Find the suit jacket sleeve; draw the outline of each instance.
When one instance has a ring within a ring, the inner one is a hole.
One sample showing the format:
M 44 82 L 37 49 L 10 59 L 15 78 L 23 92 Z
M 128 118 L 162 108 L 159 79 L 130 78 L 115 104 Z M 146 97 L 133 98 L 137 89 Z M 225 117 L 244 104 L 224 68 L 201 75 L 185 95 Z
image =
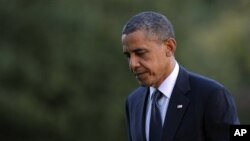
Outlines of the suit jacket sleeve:
M 129 118 L 130 120 L 129 116 L 129 112 L 128 109 L 129 111 L 128 104 L 128 99 L 126 99 L 126 105 L 125 103 L 126 108 L 125 106 L 126 110 L 125 108 L 126 114 L 127 125 L 128 135 L 129 141 L 132 141 L 131 137 L 130 128 L 130 122 Z
M 239 121 L 237 115 L 234 101 L 232 97 L 227 90 L 223 87 L 222 88 L 214 90 L 210 94 L 208 97 L 207 103 L 205 109 L 205 117 L 204 121 L 206 137 L 206 140 L 213 141 L 230 141 L 229 136 L 230 138 L 229 131 L 229 125 L 234 124 L 239 124 Z

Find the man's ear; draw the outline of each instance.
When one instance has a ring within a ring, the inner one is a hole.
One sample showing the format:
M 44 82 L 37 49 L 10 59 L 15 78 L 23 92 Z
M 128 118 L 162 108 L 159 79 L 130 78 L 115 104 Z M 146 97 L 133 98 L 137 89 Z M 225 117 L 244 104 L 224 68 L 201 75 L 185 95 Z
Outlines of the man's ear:
M 176 40 L 174 38 L 170 38 L 166 40 L 165 39 L 164 44 L 166 55 L 167 56 L 169 57 L 174 56 L 176 48 Z

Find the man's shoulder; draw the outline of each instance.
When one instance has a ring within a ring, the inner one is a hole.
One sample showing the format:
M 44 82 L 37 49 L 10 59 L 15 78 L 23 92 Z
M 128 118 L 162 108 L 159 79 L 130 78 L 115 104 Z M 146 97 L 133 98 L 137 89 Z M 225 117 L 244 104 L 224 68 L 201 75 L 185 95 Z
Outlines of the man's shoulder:
M 226 93 L 228 93 L 228 91 L 221 83 L 216 80 L 211 78 L 204 75 L 203 75 L 196 73 L 188 71 L 189 77 L 190 86 L 193 91 L 205 94 L 213 95 L 217 95 L 219 93 L 223 95 Z
M 216 80 L 211 78 L 197 73 L 191 72 L 189 72 L 189 76 L 191 84 L 195 84 L 196 85 L 205 87 L 218 88 L 222 88 L 224 87 L 221 83 Z
M 178 86 L 179 89 L 186 86 L 183 85 L 187 85 L 189 86 L 189 90 L 187 94 L 192 97 L 195 96 L 199 97 L 198 98 L 201 102 L 204 101 L 210 100 L 211 101 L 215 101 L 215 102 L 219 100 L 231 99 L 231 94 L 227 89 L 227 88 L 217 81 L 216 80 L 201 74 L 197 73 L 191 72 L 182 68 L 181 72 L 180 72 L 182 77 L 184 77 L 184 79 L 179 79 Z M 184 82 L 181 81 L 186 81 Z
M 140 97 L 140 93 L 141 94 L 145 93 L 148 89 L 148 87 L 145 87 L 141 86 L 137 88 L 132 91 L 129 95 L 129 97 L 135 97 L 139 95 Z
M 133 107 L 133 105 L 138 105 L 136 104 L 140 103 L 145 100 L 148 92 L 148 88 L 146 87 L 138 87 L 138 88 L 131 92 L 128 96 L 126 100 L 127 105 L 129 105 Z
M 180 80 L 178 81 L 182 80 L 180 81 L 189 81 L 190 85 L 194 87 L 212 87 L 223 88 L 224 86 L 220 83 L 214 79 L 211 78 L 201 74 L 190 71 L 185 68 L 181 66 L 180 69 L 179 76 L 183 78 L 178 79 Z M 186 83 L 182 83 L 180 84 L 184 84 Z
M 128 100 L 140 98 L 145 94 L 147 94 L 148 88 L 149 87 L 143 87 L 141 86 L 137 88 L 131 92 L 128 96 Z

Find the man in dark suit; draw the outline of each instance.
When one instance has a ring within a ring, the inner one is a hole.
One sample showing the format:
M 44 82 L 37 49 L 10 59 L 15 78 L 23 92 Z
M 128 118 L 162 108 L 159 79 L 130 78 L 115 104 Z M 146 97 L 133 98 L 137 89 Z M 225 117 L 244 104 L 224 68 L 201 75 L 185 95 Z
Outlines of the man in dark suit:
M 229 141 L 229 125 L 234 124 L 239 124 L 239 122 L 233 98 L 223 86 L 217 82 L 208 78 L 189 72 L 183 67 L 179 65 L 174 56 L 176 48 L 176 42 L 173 28 L 169 20 L 162 14 L 154 12 L 143 12 L 132 17 L 124 27 L 122 34 L 123 53 L 127 56 L 130 68 L 141 86 L 132 92 L 128 97 L 126 101 L 126 115 L 128 127 L 129 140 L 132 141 Z

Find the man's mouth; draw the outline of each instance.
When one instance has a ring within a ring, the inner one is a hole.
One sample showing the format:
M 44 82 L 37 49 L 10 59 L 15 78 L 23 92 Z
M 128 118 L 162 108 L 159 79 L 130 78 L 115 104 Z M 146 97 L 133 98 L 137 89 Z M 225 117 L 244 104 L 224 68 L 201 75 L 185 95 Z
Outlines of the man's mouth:
M 148 72 L 137 72 L 139 73 L 134 73 L 136 77 L 139 77 L 147 73 Z

